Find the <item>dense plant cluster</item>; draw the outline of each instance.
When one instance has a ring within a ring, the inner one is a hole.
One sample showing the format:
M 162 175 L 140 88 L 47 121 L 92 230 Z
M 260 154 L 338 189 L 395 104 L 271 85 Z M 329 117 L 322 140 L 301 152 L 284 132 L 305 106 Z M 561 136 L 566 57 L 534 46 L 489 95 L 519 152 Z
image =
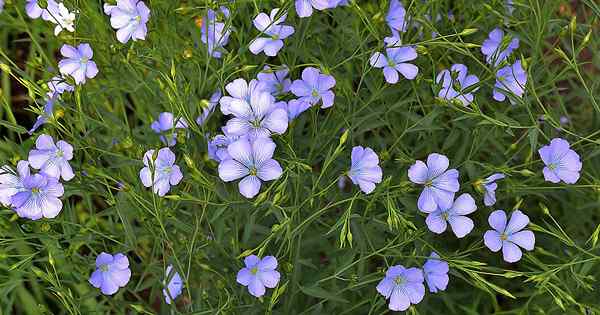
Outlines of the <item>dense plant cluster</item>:
M 600 313 L 597 296 L 600 228 L 598 213 L 599 94 L 597 40 L 600 6 L 590 1 L 430 1 L 288 0 L 272 1 L 42 0 L 0 1 L 0 64 L 2 93 L 0 163 L 0 270 L 1 314 L 89 314 L 93 313 L 238 314 L 265 313 L 292 314 L 364 314 L 404 311 L 414 314 Z

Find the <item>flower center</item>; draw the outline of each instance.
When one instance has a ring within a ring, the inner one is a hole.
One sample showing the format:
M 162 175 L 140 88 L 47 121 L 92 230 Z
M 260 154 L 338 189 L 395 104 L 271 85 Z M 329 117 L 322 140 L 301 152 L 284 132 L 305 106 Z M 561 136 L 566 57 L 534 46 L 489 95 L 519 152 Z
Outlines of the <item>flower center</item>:
M 319 92 L 315 89 L 313 89 L 311 94 L 313 97 L 317 97 L 319 96 Z
M 103 272 L 108 272 L 109 270 L 109 268 L 107 264 L 103 264 L 98 268 Z
M 137 16 L 135 16 L 134 20 L 139 23 L 141 20 L 141 16 L 139 15 Z
M 550 163 L 548 166 L 549 169 L 552 170 L 556 170 L 557 166 L 555 163 Z
M 402 276 L 398 276 L 394 278 L 394 281 L 396 285 L 402 285 L 405 281 L 405 280 Z
M 424 185 L 426 187 L 432 187 L 433 185 L 433 181 L 431 180 L 427 180 Z
M 83 64 L 87 64 L 89 60 L 90 59 L 86 57 L 82 57 L 80 61 L 82 65 Z
M 507 240 L 508 236 L 506 233 L 502 233 L 500 236 L 500 239 L 503 241 Z
M 394 61 L 394 60 L 388 58 L 387 61 L 389 67 L 395 67 L 396 65 Z
M 497 79 L 500 81 L 504 81 L 507 79 L 503 76 L 499 76 Z
M 256 167 L 251 167 L 249 173 L 251 176 L 255 176 L 257 175 L 257 171 Z
M 254 268 L 251 268 L 250 272 L 252 273 L 250 274 L 256 275 L 258 271 L 258 268 L 257 267 L 253 267 Z
M 35 187 L 31 189 L 32 194 L 36 194 L 40 193 L 41 190 L 39 189 L 41 188 Z
M 441 215 L 444 220 L 447 221 L 449 217 L 449 214 L 447 212 L 443 212 Z
M 171 173 L 173 169 L 171 166 L 168 166 L 163 169 L 164 173 Z
M 60 157 L 59 158 L 64 156 L 64 152 L 62 150 L 58 150 L 56 153 L 56 157 Z

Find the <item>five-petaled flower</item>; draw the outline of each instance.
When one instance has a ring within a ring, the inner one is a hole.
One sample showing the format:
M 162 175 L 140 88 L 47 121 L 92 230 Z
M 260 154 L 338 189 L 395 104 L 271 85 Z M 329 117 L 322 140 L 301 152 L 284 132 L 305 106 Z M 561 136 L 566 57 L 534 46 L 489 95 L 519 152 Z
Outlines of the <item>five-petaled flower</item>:
M 409 308 L 411 304 L 418 304 L 423 299 L 425 292 L 425 288 L 423 283 L 424 279 L 422 270 L 418 268 L 405 268 L 401 265 L 395 265 L 388 269 L 383 280 L 381 280 L 377 286 L 377 291 L 386 298 L 390 300 L 388 308 L 394 311 L 404 311 Z
M 465 106 L 469 105 L 474 100 L 473 92 L 477 91 L 480 87 L 469 88 L 479 82 L 478 76 L 472 75 L 468 75 L 468 70 L 466 66 L 462 64 L 453 64 L 450 71 L 446 69 L 441 71 L 436 78 L 436 83 L 441 85 L 441 89 L 438 94 L 439 97 L 450 101 L 455 99 L 461 102 Z
M 302 73 L 302 79 L 296 80 L 291 84 L 291 90 L 294 95 L 298 96 L 300 101 L 306 102 L 313 105 L 317 104 L 320 100 L 322 102 L 321 108 L 327 108 L 333 106 L 335 97 L 335 95 L 331 89 L 335 86 L 336 82 L 333 76 L 323 74 L 317 69 L 313 67 L 306 67 Z
M 76 48 L 66 44 L 63 45 L 60 51 L 64 59 L 60 60 L 59 65 L 60 72 L 65 75 L 69 75 L 73 77 L 77 85 L 83 84 L 86 82 L 86 78 L 93 78 L 97 75 L 98 71 L 96 63 L 92 61 L 93 53 L 91 46 L 86 43 L 82 43 Z
M 408 174 L 410 181 L 417 184 L 424 185 L 424 188 L 419 197 L 418 202 L 418 208 L 422 211 L 428 213 L 435 211 L 438 207 L 444 209 L 448 209 L 452 206 L 454 195 L 459 189 L 459 181 L 458 183 L 459 172 L 455 169 L 447 170 L 450 162 L 446 156 L 436 153 L 432 153 L 428 157 L 426 164 L 418 159 L 409 169 Z
M 26 176 L 22 180 L 22 189 L 11 197 L 10 203 L 17 214 L 23 218 L 28 218 L 32 220 L 37 220 L 43 218 L 54 218 L 59 214 L 62 209 L 62 203 L 59 198 L 64 194 L 64 188 L 57 178 L 46 175 L 48 174 L 40 173 Z
M 288 124 L 288 116 L 285 110 L 276 106 L 274 97 L 268 92 L 252 93 L 249 101 L 238 99 L 232 100 L 228 109 L 230 113 L 234 115 L 226 124 L 224 131 L 233 136 L 240 136 L 247 135 L 252 139 L 260 137 L 267 137 L 273 134 L 282 134 L 287 130 Z
M 386 48 L 386 56 L 379 52 L 374 53 L 370 58 L 370 64 L 376 68 L 383 68 L 384 77 L 388 83 L 393 84 L 397 83 L 399 79 L 398 73 L 400 73 L 407 79 L 411 80 L 415 78 L 418 73 L 418 67 L 405 61 L 410 61 L 417 58 L 417 53 L 415 48 L 406 46 L 407 47 L 392 47 Z
M 126 43 L 131 39 L 134 41 L 145 39 L 147 34 L 147 27 L 146 25 L 150 16 L 150 11 L 143 1 L 137 0 L 117 0 L 116 5 L 104 4 L 104 10 L 105 14 L 110 16 L 110 22 L 112 27 L 117 30 L 116 35 L 119 42 Z
M 508 65 L 498 70 L 496 77 L 496 81 L 493 92 L 493 98 L 498 101 L 504 101 L 507 95 L 511 103 L 515 104 L 515 97 L 519 98 L 523 97 L 525 85 L 527 81 L 527 74 L 523 68 L 520 60 L 518 60 L 512 65 Z
M 582 163 L 578 154 L 574 150 L 570 149 L 570 145 L 566 140 L 559 138 L 554 138 L 549 145 L 544 146 L 537 151 L 545 165 L 543 169 L 543 173 L 545 180 L 554 183 L 559 183 L 561 180 L 568 184 L 572 184 L 576 183 L 580 176 L 580 172 L 582 168 Z
M 166 286 L 162 291 L 165 298 L 165 303 L 170 304 L 182 293 L 183 283 L 182 279 L 179 273 L 173 269 L 173 265 L 169 265 L 166 270 L 165 277 L 165 282 L 167 282 Z
M 256 28 L 261 32 L 270 37 L 259 37 L 253 40 L 249 46 L 249 50 L 254 54 L 258 54 L 263 51 L 268 56 L 276 56 L 279 51 L 284 45 L 283 40 L 290 36 L 294 33 L 294 27 L 287 25 L 279 25 L 284 22 L 287 16 L 286 12 L 278 17 L 279 8 L 276 8 L 271 11 L 270 16 L 262 12 L 257 15 L 253 22 Z
M 523 255 L 520 247 L 528 251 L 534 250 L 535 236 L 533 232 L 528 230 L 523 230 L 529 223 L 529 217 L 516 209 L 511 215 L 510 219 L 507 224 L 507 217 L 504 210 L 496 210 L 490 214 L 488 221 L 493 230 L 488 230 L 484 235 L 484 243 L 492 252 L 497 252 L 502 248 L 503 255 L 503 259 L 507 262 L 511 263 L 519 261 Z
M 446 290 L 449 280 L 448 274 L 449 270 L 449 266 L 447 262 L 441 259 L 438 253 L 432 252 L 429 258 L 426 262 L 423 267 L 424 277 L 430 292 L 435 293 Z
M 245 267 L 240 270 L 237 275 L 237 282 L 242 285 L 247 287 L 250 294 L 256 297 L 260 297 L 264 295 L 266 291 L 266 288 L 275 288 L 280 280 L 280 273 L 276 270 L 278 263 L 276 258 L 272 256 L 267 256 L 261 259 L 255 255 L 251 255 L 244 258 Z
M 443 233 L 447 228 L 447 224 L 449 223 L 453 232 L 458 238 L 462 238 L 472 231 L 474 224 L 472 220 L 466 216 L 476 211 L 477 209 L 474 199 L 468 194 L 466 193 L 459 196 L 449 208 L 442 208 L 438 207 L 437 211 L 430 212 L 426 219 L 426 223 L 430 231 L 439 234 Z
M 203 18 L 203 22 L 201 30 L 201 41 L 207 45 L 208 54 L 215 58 L 221 58 L 224 51 L 224 47 L 229 41 L 229 37 L 231 34 L 231 27 L 226 25 L 225 23 L 218 20 L 218 16 L 219 14 L 228 19 L 230 12 L 226 7 L 221 6 L 219 11 L 215 11 L 211 9 L 207 9 L 207 15 Z
M 28 159 L 30 164 L 33 168 L 40 170 L 48 176 L 57 178 L 62 177 L 63 180 L 68 181 L 72 179 L 75 176 L 69 162 L 73 157 L 73 147 L 68 143 L 61 140 L 55 143 L 52 137 L 43 133 L 36 140 L 36 149 L 30 150 Z
M 162 197 L 170 191 L 171 186 L 175 186 L 182 180 L 183 176 L 179 166 L 174 164 L 176 158 L 174 153 L 168 148 L 161 148 L 155 158 L 154 156 L 155 150 L 150 150 L 145 153 L 143 160 L 144 166 L 140 171 L 139 175 L 143 185 L 146 187 L 152 187 L 154 193 L 155 193 Z
M 332 0 L 296 0 L 295 3 L 296 12 L 299 17 L 302 18 L 311 16 L 313 12 L 313 8 L 322 11 L 337 6 L 337 4 L 332 2 Z
M 261 187 L 261 181 L 268 181 L 278 179 L 282 174 L 282 169 L 278 162 L 272 158 L 276 145 L 270 138 L 258 138 L 251 141 L 245 137 L 243 137 L 228 146 L 227 150 L 230 158 L 221 161 L 218 167 L 218 172 L 220 177 L 223 181 L 228 182 L 243 178 L 238 185 L 240 193 L 247 198 L 252 198 L 257 195 Z
M 351 168 L 348 174 L 349 177 L 355 185 L 359 185 L 360 189 L 367 194 L 371 193 L 375 188 L 376 184 L 381 182 L 382 178 L 382 170 L 379 164 L 379 159 L 376 153 L 370 148 L 364 148 L 361 146 L 357 146 L 353 148 L 351 155 Z
M 131 275 L 131 271 L 129 268 L 129 260 L 124 254 L 120 253 L 113 255 L 103 252 L 96 257 L 96 269 L 88 280 L 91 285 L 96 288 L 100 288 L 102 293 L 106 295 L 112 295 L 116 293 L 120 287 L 124 287 L 129 282 Z

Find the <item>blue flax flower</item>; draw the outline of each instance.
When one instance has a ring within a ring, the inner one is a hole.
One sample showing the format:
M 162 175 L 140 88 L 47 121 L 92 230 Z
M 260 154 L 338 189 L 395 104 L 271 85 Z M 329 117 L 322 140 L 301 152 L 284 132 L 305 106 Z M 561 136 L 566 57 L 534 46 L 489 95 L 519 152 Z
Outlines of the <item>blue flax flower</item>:
M 173 270 L 173 266 L 169 265 L 166 270 L 165 277 L 165 281 L 169 280 L 167 286 L 162 290 L 165 298 L 165 303 L 170 304 L 182 293 L 183 283 L 182 279 L 179 273 Z
M 411 182 L 425 186 L 419 197 L 418 202 L 418 208 L 422 211 L 428 213 L 435 211 L 438 207 L 444 209 L 448 209 L 453 205 L 454 195 L 459 189 L 459 181 L 458 183 L 459 172 L 455 169 L 447 170 L 449 165 L 449 159 L 445 156 L 437 153 L 433 153 L 428 156 L 427 164 L 419 160 L 408 169 L 408 175 Z
M 423 283 L 424 279 L 422 270 L 418 268 L 405 268 L 401 265 L 396 265 L 389 268 L 386 273 L 385 278 L 378 283 L 377 287 L 377 291 L 386 298 L 390 300 L 388 308 L 394 311 L 404 311 L 408 309 L 411 304 L 418 304 L 423 299 L 425 292 L 425 288 Z
M 111 16 L 110 21 L 113 28 L 117 30 L 116 35 L 120 43 L 127 43 L 130 39 L 134 41 L 141 40 L 145 40 L 147 33 L 147 27 L 146 25 L 150 16 L 150 11 L 143 1 L 135 0 L 117 0 L 116 5 L 104 4 L 104 13 Z
M 189 127 L 187 121 L 183 118 L 175 118 L 173 114 L 169 112 L 160 113 L 158 119 L 151 124 L 151 129 L 156 133 L 160 135 L 160 140 L 168 146 L 174 146 L 177 142 L 177 129 L 181 130 L 185 130 Z
M 371 193 L 375 188 L 376 184 L 381 182 L 382 178 L 382 170 L 379 164 L 379 160 L 377 154 L 370 148 L 364 148 L 361 146 L 357 146 L 353 148 L 351 155 L 351 168 L 348 175 L 354 184 L 359 186 L 362 191 L 367 194 Z
M 276 269 L 278 265 L 277 259 L 272 256 L 267 256 L 261 259 L 255 255 L 250 255 L 244 259 L 245 267 L 240 270 L 237 275 L 237 282 L 242 285 L 247 287 L 250 294 L 256 297 L 260 297 L 264 295 L 266 291 L 266 288 L 275 288 L 280 280 L 280 274 Z
M 253 22 L 256 28 L 265 35 L 270 37 L 259 37 L 250 42 L 249 49 L 254 55 L 264 52 L 268 56 L 276 56 L 277 54 L 284 44 L 283 40 L 290 36 L 294 33 L 294 27 L 287 25 L 279 25 L 285 21 L 287 14 L 283 14 L 277 18 L 277 15 L 280 9 L 276 8 L 271 11 L 270 16 L 262 12 L 256 16 Z
M 438 208 L 435 212 L 430 212 L 426 219 L 426 223 L 430 231 L 439 234 L 443 233 L 447 228 L 448 222 L 457 238 L 462 238 L 472 231 L 474 224 L 472 220 L 466 216 L 476 211 L 477 208 L 474 199 L 468 194 L 466 193 L 459 196 L 454 202 L 450 208 Z
M 32 220 L 37 220 L 43 218 L 54 218 L 62 211 L 62 203 L 59 198 L 64 194 L 64 188 L 57 178 L 48 176 L 47 174 L 42 173 L 25 176 L 22 180 L 22 189 L 11 197 L 10 203 L 17 214 L 23 218 L 28 218 Z
M 308 67 L 303 70 L 301 80 L 296 80 L 292 83 L 291 90 L 294 95 L 298 96 L 300 101 L 306 102 L 312 105 L 317 104 L 320 100 L 322 103 L 321 108 L 327 108 L 333 106 L 335 97 L 335 95 L 331 89 L 335 86 L 336 82 L 333 76 L 323 74 L 317 69 L 313 67 Z
M 203 125 L 206 121 L 207 120 L 209 115 L 213 112 L 215 108 L 222 96 L 221 90 L 217 90 L 212 94 L 210 99 L 207 104 L 208 106 L 202 109 L 202 114 L 197 117 L 196 122 L 199 125 Z
M 505 175 L 500 173 L 496 173 L 486 178 L 483 182 L 483 187 L 485 191 L 484 194 L 484 204 L 487 206 L 491 206 L 495 204 L 496 202 L 496 197 L 495 192 L 497 188 L 497 184 L 496 181 L 505 178 Z
M 272 158 L 276 145 L 270 138 L 259 138 L 252 140 L 243 137 L 238 140 L 230 144 L 227 149 L 230 158 L 222 161 L 219 165 L 218 169 L 219 177 L 226 182 L 242 179 L 238 185 L 240 193 L 247 198 L 252 198 L 257 195 L 261 187 L 261 181 L 270 181 L 279 178 L 282 174 L 282 169 L 278 162 Z
M 370 65 L 376 68 L 383 68 L 384 77 L 388 83 L 393 84 L 397 83 L 399 79 L 398 73 L 402 74 L 407 79 L 411 80 L 415 78 L 418 73 L 418 67 L 405 61 L 410 61 L 417 58 L 417 51 L 412 47 L 391 47 L 386 49 L 386 56 L 379 52 L 374 53 L 370 58 Z
M 36 149 L 30 150 L 28 159 L 31 166 L 32 167 L 39 170 L 49 176 L 57 178 L 62 177 L 63 180 L 68 181 L 72 179 L 75 176 L 69 162 L 73 157 L 73 147 L 68 143 L 61 140 L 55 143 L 52 137 L 43 133 L 36 140 Z
M 582 168 L 582 163 L 578 154 L 574 150 L 570 149 L 570 144 L 565 140 L 561 138 L 554 138 L 549 145 L 544 146 L 537 151 L 545 165 L 543 169 L 543 173 L 545 180 L 554 183 L 559 183 L 561 180 L 568 184 L 572 184 L 576 183 L 580 176 L 580 172 Z
M 17 193 L 25 190 L 23 183 L 24 179 L 30 176 L 30 172 L 29 163 L 26 161 L 19 161 L 17 164 L 17 168 L 15 173 L 10 166 L 6 165 L 0 167 L 0 204 L 7 207 L 11 207 L 11 198 Z
M 493 92 L 493 98 L 498 101 L 504 101 L 507 95 L 513 105 L 515 102 L 514 97 L 520 98 L 523 97 L 525 85 L 527 81 L 527 74 L 523 68 L 520 60 L 518 60 L 512 65 L 508 65 L 498 70 L 496 77 L 496 81 Z
M 429 259 L 426 262 L 423 267 L 424 277 L 430 292 L 435 293 L 446 290 L 449 280 L 448 274 L 449 268 L 448 263 L 440 259 L 439 254 L 432 252 Z
M 121 253 L 113 255 L 103 252 L 96 257 L 96 270 L 91 275 L 88 281 L 94 288 L 100 288 L 102 293 L 105 295 L 112 295 L 116 293 L 120 287 L 124 287 L 129 282 L 131 275 L 131 271 L 129 268 L 129 262 L 127 256 Z
M 507 217 L 504 210 L 496 210 L 490 214 L 488 221 L 493 230 L 488 230 L 484 235 L 484 243 L 492 252 L 498 252 L 501 248 L 503 253 L 503 258 L 506 262 L 513 263 L 519 261 L 522 256 L 522 252 L 520 248 L 530 251 L 534 249 L 535 241 L 535 237 L 534 233 L 528 230 L 523 230 L 529 223 L 529 217 L 516 209 L 511 215 L 510 221 L 507 222 Z
M 263 88 L 274 96 L 276 96 L 290 92 L 291 81 L 288 77 L 289 71 L 288 67 L 284 65 L 277 69 L 271 69 L 268 65 L 264 67 L 263 71 L 258 74 L 257 77 L 259 83 L 263 84 Z
M 207 14 L 204 18 L 201 30 L 201 41 L 207 45 L 208 54 L 215 58 L 221 58 L 224 51 L 225 51 L 224 47 L 228 44 L 231 33 L 231 27 L 226 25 L 227 24 L 218 20 L 218 15 L 222 15 L 225 19 L 229 17 L 229 10 L 224 7 L 220 7 L 220 10 L 217 12 L 211 9 L 207 9 Z
M 86 82 L 86 78 L 93 78 L 97 75 L 98 71 L 96 63 L 92 61 L 93 53 L 91 46 L 86 43 L 82 43 L 76 48 L 72 46 L 65 44 L 62 46 L 60 51 L 64 59 L 60 60 L 59 67 L 60 72 L 64 75 L 69 75 L 73 77 L 77 85 L 83 84 Z
M 474 100 L 473 92 L 477 91 L 480 87 L 473 88 L 469 88 L 479 82 L 479 78 L 474 75 L 468 75 L 468 70 L 466 66 L 462 64 L 455 64 L 451 67 L 450 71 L 446 69 L 441 71 L 436 78 L 436 83 L 441 85 L 442 87 L 437 96 L 450 101 L 455 99 L 461 102 L 463 106 L 467 106 Z
M 145 153 L 143 160 L 144 166 L 140 171 L 139 175 L 143 185 L 146 187 L 152 187 L 154 193 L 155 193 L 162 197 L 170 191 L 171 186 L 175 186 L 182 180 L 183 176 L 179 166 L 174 164 L 176 158 L 174 153 L 168 148 L 163 148 L 158 151 L 155 159 L 154 154 L 155 150 L 150 150 Z
M 515 37 L 514 39 L 505 38 L 503 30 L 499 28 L 495 28 L 491 33 L 490 31 L 488 38 L 482 44 L 481 51 L 486 57 L 486 61 L 487 63 L 496 67 L 498 66 L 511 55 L 513 51 L 519 47 L 519 39 Z
M 272 95 L 266 92 L 256 93 L 252 94 L 249 101 L 237 99 L 232 100 L 229 107 L 229 111 L 235 116 L 226 123 L 224 130 L 229 134 L 235 136 L 240 136 L 247 135 L 251 138 L 264 137 L 268 137 L 273 134 L 282 134 L 287 130 L 288 124 L 288 117 L 287 113 L 284 109 L 278 108 L 275 104 L 275 99 Z

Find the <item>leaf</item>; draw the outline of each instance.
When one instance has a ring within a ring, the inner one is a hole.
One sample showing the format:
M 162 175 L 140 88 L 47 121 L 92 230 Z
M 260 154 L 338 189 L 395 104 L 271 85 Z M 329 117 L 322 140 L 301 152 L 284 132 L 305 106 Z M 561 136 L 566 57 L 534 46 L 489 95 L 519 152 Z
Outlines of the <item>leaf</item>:
M 20 134 L 27 133 L 28 131 L 23 127 L 4 120 L 0 120 L 0 125 L 5 127 L 11 130 Z
M 314 297 L 326 300 L 330 300 L 335 302 L 344 303 L 349 303 L 349 301 L 338 296 L 322 288 L 317 286 L 307 287 L 300 286 L 301 291 L 305 294 Z

